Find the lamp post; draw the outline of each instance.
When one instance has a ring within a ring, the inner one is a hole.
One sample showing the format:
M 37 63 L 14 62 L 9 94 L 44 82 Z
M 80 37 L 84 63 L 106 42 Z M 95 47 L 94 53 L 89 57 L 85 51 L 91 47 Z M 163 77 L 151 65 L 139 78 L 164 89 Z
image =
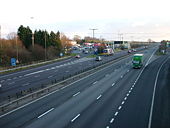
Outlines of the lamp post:
M 94 40 L 94 31 L 99 29 L 88 29 L 93 31 L 93 42 Z
M 32 31 L 32 46 L 34 49 L 34 31 Z M 29 18 L 33 20 L 34 18 L 35 17 L 31 17 Z
M 45 62 L 46 60 L 46 29 L 45 31 Z

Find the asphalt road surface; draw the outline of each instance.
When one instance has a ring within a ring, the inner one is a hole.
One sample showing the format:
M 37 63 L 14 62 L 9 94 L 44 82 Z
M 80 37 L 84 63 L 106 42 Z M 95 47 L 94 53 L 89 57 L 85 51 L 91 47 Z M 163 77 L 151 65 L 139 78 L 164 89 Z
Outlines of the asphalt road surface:
M 29 103 L 19 108 L 0 116 L 0 127 L 5 128 L 15 128 L 19 127 L 34 128 L 55 128 L 53 127 L 62 128 L 123 128 L 127 127 L 134 128 L 148 128 L 149 120 L 151 114 L 151 109 L 153 98 L 153 94 L 155 86 L 155 82 L 157 78 L 157 82 L 157 83 L 162 85 L 162 81 L 161 76 L 164 77 L 168 74 L 163 71 L 169 68 L 169 60 L 168 55 L 162 56 L 157 58 L 154 54 L 156 47 L 140 52 L 144 54 L 144 64 L 147 65 L 140 69 L 133 69 L 131 63 L 131 56 L 117 62 L 93 74 L 79 80 L 65 87 L 35 101 L 36 102 Z M 160 101 L 156 101 L 153 107 L 153 111 L 151 123 L 153 127 L 156 125 L 154 119 L 157 114 L 158 110 L 155 110 L 155 105 Z M 164 126 L 168 126 L 168 121 L 164 119 Z M 162 74 L 157 77 L 157 73 Z M 158 93 L 156 93 L 155 98 L 157 97 Z M 166 83 L 163 84 L 166 86 Z M 155 89 L 159 88 L 159 86 Z
M 123 51 L 119 52 L 114 54 L 116 55 L 108 57 L 103 57 L 103 61 L 99 62 L 96 62 L 94 58 L 81 57 L 80 59 L 74 58 L 75 57 L 66 60 L 39 67 L 26 70 L 8 74 L 0 76 L 0 83 L 2 86 L 2 88 L 0 90 L 0 101 L 2 101 L 8 96 L 16 95 L 16 93 L 20 93 L 21 91 L 28 90 L 31 88 L 32 90 L 35 88 L 43 86 L 41 85 L 46 85 L 51 83 L 54 81 L 59 81 L 63 79 L 63 77 L 68 77 L 74 75 L 83 70 L 85 70 L 91 67 L 99 65 L 101 63 L 107 62 L 120 57 L 124 55 L 128 54 L 127 51 Z M 138 50 L 139 50 L 143 48 L 139 48 Z M 87 56 L 87 53 L 86 55 L 83 56 Z

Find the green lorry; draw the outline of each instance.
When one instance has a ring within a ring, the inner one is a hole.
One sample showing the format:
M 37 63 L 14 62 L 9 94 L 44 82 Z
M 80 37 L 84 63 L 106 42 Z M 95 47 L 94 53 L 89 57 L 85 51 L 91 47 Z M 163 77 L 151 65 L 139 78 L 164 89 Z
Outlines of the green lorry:
M 141 68 L 143 64 L 143 54 L 134 54 L 132 62 L 133 64 L 133 68 Z

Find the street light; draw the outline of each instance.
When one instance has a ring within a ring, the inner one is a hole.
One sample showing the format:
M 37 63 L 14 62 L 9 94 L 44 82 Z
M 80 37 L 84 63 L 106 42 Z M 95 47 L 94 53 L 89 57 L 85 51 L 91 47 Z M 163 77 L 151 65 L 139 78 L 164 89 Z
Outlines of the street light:
M 93 31 L 93 41 L 94 39 L 94 31 L 99 29 L 88 29 Z
M 45 62 L 46 60 L 46 29 L 45 31 Z
M 32 46 L 34 49 L 34 31 L 32 31 Z M 34 18 L 35 17 L 31 17 L 29 18 L 33 20 Z

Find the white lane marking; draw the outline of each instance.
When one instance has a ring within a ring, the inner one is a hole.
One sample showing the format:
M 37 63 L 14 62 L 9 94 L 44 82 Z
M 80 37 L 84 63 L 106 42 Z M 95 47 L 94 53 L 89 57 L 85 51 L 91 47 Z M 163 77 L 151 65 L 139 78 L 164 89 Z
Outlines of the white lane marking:
M 97 98 L 97 100 L 101 98 L 102 96 L 103 95 L 99 95 Z
M 77 93 L 72 96 L 74 97 L 76 96 L 81 93 L 79 92 L 77 92 Z
M 133 90 L 133 88 L 132 86 L 130 90 Z
M 53 70 L 56 68 L 54 67 L 50 68 Z
M 128 92 L 131 93 L 131 90 Z
M 120 77 L 123 78 L 123 75 Z
M 113 123 L 114 119 L 113 117 L 110 121 L 110 123 Z
M 53 75 L 51 76 L 49 76 L 48 79 L 53 77 Z
M 113 115 L 117 116 L 118 114 L 118 112 L 117 112 Z
M 28 76 L 39 73 L 46 71 L 44 70 L 39 70 L 41 71 L 34 72 L 27 74 L 26 74 L 23 76 Z
M 99 81 L 95 81 L 93 84 L 93 85 L 97 83 Z
M 21 86 L 26 86 L 30 84 L 31 83 L 26 83 Z
M 118 110 L 119 108 L 119 111 L 122 107 L 123 106 L 119 106 Z
M 59 91 L 60 89 L 54 91 L 50 93 L 48 93 L 48 94 L 36 99 L 36 100 L 30 102 L 17 108 L 10 111 L 2 115 L 0 115 L 0 119 L 1 118 L 14 112 L 27 106 L 38 101 L 43 99 L 44 98 L 49 96 Z M 61 89 L 63 89 L 72 85 L 82 80 L 92 76 L 92 75 L 97 74 L 97 73 L 102 71 L 113 66 L 114 65 L 109 65 L 111 66 L 108 66 L 91 74 L 82 78 L 78 80 L 73 82 L 74 83 L 69 84 L 62 88 Z M 115 64 L 119 63 L 117 62 L 113 63 Z M 58 67 L 57 65 L 56 67 Z
M 156 89 L 157 85 L 158 77 L 163 66 L 167 61 L 169 58 L 168 58 L 163 62 L 165 63 L 162 63 L 158 70 L 155 81 L 154 86 L 154 88 L 152 98 L 151 106 L 150 110 L 150 114 L 149 119 L 148 128 L 151 128 L 152 119 L 153 109 L 154 102 Z
M 129 96 L 129 92 L 128 94 L 125 96 Z
M 127 97 L 125 97 L 124 100 L 127 100 Z
M 8 85 L 14 84 L 16 82 L 10 82 L 12 83 L 8 83 Z
M 6 80 L 1 80 L 1 84 L 2 83 Z
M 114 86 L 116 84 L 114 83 L 111 85 Z
M 47 71 L 51 69 L 45 69 Z
M 123 100 L 121 104 L 123 105 L 125 102 Z
M 39 116 L 37 117 L 40 118 L 45 115 L 52 111 L 54 108 L 51 108 L 51 109 L 47 111 Z
M 72 122 L 74 122 L 80 115 L 79 113 L 78 115 L 74 117 L 71 121 Z
M 109 126 L 106 126 L 106 128 L 109 128 Z
M 20 79 L 22 76 L 19 76 Z
M 37 76 L 33 76 L 36 77 L 40 77 L 40 75 L 35 75 Z

